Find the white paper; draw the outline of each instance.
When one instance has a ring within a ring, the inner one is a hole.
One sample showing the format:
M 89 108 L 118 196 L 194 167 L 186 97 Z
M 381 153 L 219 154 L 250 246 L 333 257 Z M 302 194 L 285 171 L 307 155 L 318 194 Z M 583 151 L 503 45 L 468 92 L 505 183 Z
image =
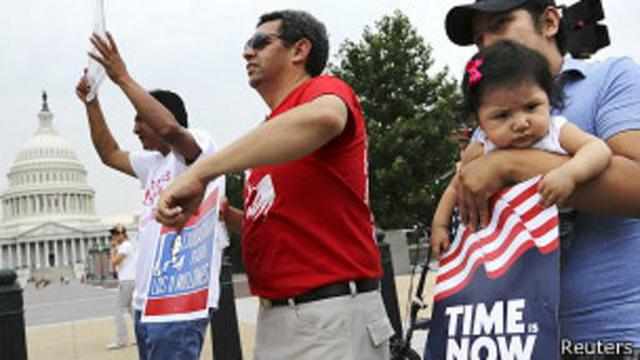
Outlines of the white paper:
M 87 76 L 90 86 L 90 90 L 86 98 L 87 101 L 91 101 L 96 97 L 98 89 L 105 76 L 105 71 L 102 65 L 90 57 L 89 58 Z M 104 0 L 96 0 L 96 5 L 94 17 L 94 25 L 93 32 L 106 40 L 106 27 L 104 9 Z M 94 46 L 92 50 L 95 54 L 97 51 Z

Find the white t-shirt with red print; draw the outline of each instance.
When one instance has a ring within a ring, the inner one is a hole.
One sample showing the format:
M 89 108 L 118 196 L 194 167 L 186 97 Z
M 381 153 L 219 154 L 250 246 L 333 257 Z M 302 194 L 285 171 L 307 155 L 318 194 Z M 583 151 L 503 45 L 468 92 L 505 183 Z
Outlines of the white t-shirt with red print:
M 133 305 L 136 310 L 142 310 L 145 302 L 147 286 L 150 276 L 153 261 L 152 257 L 156 243 L 160 239 L 161 224 L 155 220 L 153 212 L 162 189 L 186 170 L 188 166 L 181 155 L 172 151 L 165 156 L 161 153 L 156 151 L 139 151 L 130 153 L 129 160 L 136 175 L 140 181 L 144 191 L 143 208 L 138 225 L 139 235 L 138 253 L 136 265 L 135 287 L 133 299 Z M 202 151 L 197 161 L 214 153 L 216 149 L 215 143 L 205 132 L 189 129 L 196 142 Z
M 116 266 L 119 281 L 135 281 L 135 255 L 136 257 L 135 249 L 131 241 L 125 238 L 125 241 L 118 245 L 117 250 L 117 255 L 123 255 L 124 257 L 120 264 Z

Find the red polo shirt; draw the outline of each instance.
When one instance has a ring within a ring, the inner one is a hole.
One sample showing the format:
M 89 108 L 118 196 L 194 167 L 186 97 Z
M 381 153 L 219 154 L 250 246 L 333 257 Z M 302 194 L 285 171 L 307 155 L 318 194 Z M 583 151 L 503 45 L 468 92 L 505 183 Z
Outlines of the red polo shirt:
M 352 89 L 341 80 L 331 76 L 319 76 L 308 80 L 292 91 L 270 115 L 267 121 L 291 109 L 325 95 L 334 95 L 342 99 L 349 111 L 348 122 L 342 134 L 307 156 L 284 164 L 254 168 L 247 172 L 244 194 L 243 254 L 252 293 L 267 298 L 279 298 L 300 295 L 314 288 L 332 283 L 360 279 L 379 278 L 382 274 L 379 253 L 375 241 L 373 218 L 368 203 L 367 144 L 365 125 L 360 106 Z

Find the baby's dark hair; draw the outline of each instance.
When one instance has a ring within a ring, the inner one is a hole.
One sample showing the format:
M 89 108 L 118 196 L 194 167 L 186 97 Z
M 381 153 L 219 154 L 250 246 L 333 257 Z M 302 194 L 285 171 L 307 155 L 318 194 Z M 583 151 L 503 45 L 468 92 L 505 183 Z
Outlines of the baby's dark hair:
M 467 65 L 463 78 L 462 85 L 465 107 L 469 113 L 475 114 L 481 104 L 482 96 L 489 90 L 499 87 L 514 87 L 530 82 L 538 85 L 548 96 L 550 105 L 555 108 L 562 108 L 564 95 L 561 88 L 555 81 L 551 73 L 549 63 L 543 55 L 536 51 L 512 41 L 503 40 L 495 43 L 481 50 L 473 56 Z

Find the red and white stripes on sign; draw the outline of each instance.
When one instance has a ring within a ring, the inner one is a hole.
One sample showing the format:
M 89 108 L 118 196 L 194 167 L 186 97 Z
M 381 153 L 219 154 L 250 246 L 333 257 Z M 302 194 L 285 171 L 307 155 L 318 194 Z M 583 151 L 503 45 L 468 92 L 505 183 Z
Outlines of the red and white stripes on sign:
M 483 264 L 488 277 L 493 279 L 501 276 L 526 251 L 535 246 L 541 253 L 546 254 L 552 251 L 559 245 L 558 214 L 556 205 L 546 208 L 539 205 L 540 196 L 537 190 L 541 175 L 496 193 L 490 201 L 492 212 L 490 223 L 487 227 L 473 233 L 465 225 L 460 225 L 456 236 L 449 249 L 442 257 L 436 281 L 435 300 L 441 300 L 461 290 L 470 282 L 479 266 Z

